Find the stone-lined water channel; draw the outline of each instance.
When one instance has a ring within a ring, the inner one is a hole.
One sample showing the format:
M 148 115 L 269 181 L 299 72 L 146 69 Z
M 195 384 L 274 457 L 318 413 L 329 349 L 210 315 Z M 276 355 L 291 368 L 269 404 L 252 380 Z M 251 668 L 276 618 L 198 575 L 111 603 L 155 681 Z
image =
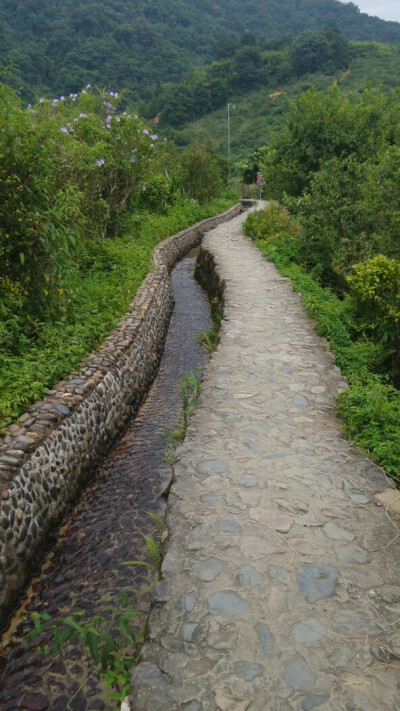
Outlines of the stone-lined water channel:
M 84 611 L 88 616 L 101 613 L 102 605 L 118 604 L 121 590 L 136 597 L 136 607 L 144 620 L 149 611 L 151 598 L 147 568 L 122 565 L 124 561 L 144 559 L 143 534 L 153 535 L 154 525 L 149 513 L 163 515 L 165 504 L 163 493 L 169 477 L 168 465 L 162 462 L 165 451 L 165 433 L 172 429 L 181 416 L 180 382 L 183 377 L 201 367 L 206 361 L 205 349 L 199 345 L 199 334 L 211 327 L 210 312 L 205 294 L 195 280 L 193 274 L 196 258 L 193 252 L 176 266 L 171 276 L 176 301 L 164 353 L 157 376 L 143 406 L 63 522 L 58 533 L 55 545 L 43 563 L 40 575 L 34 579 L 2 642 L 4 647 L 0 660 L 0 710 L 5 711 L 25 710 L 30 711 L 67 711 L 112 710 L 117 705 L 108 699 L 97 675 L 90 670 L 80 646 L 66 645 L 55 659 L 44 656 L 26 639 L 33 626 L 28 617 L 31 611 L 47 612 L 54 617 L 65 617 L 75 611 Z M 106 603 L 100 601 L 103 595 L 108 595 Z

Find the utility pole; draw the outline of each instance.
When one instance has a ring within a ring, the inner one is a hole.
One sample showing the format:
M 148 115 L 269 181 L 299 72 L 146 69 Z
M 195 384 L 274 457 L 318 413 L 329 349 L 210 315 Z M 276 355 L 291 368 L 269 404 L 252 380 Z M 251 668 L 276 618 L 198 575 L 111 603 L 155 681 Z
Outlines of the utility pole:
M 231 154 L 230 139 L 230 117 L 231 109 L 234 110 L 236 109 L 236 106 L 229 103 L 228 102 L 227 109 L 228 131 L 228 181 L 229 183 L 230 175 Z

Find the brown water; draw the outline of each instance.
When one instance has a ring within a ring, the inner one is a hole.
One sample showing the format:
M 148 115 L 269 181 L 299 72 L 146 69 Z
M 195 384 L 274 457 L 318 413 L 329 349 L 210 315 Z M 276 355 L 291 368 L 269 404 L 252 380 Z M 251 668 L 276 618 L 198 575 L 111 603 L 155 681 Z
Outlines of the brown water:
M 151 597 L 148 584 L 154 580 L 154 572 L 143 566 L 124 566 L 124 561 L 145 559 L 143 533 L 154 537 L 154 524 L 149 512 L 163 517 L 165 506 L 164 492 L 170 469 L 162 461 L 166 449 L 165 436 L 181 417 L 180 381 L 187 374 L 195 371 L 205 363 L 206 353 L 199 343 L 199 333 L 210 329 L 211 321 L 206 296 L 192 276 L 196 257 L 191 254 L 178 264 L 171 275 L 176 301 L 164 353 L 156 379 L 143 406 L 61 525 L 56 544 L 45 560 L 39 577 L 32 581 L 24 601 L 12 620 L 11 627 L 4 639 L 7 643 L 0 659 L 0 711 L 47 711 L 82 711 L 115 709 L 117 705 L 106 696 L 105 689 L 79 645 L 69 644 L 62 648 L 56 659 L 45 656 L 26 638 L 33 627 L 28 615 L 32 611 L 46 612 L 55 617 L 65 617 L 73 612 L 84 611 L 86 615 L 101 614 L 105 604 L 118 605 L 121 591 L 135 597 L 135 607 L 140 613 L 139 621 L 145 619 L 150 609 Z M 99 599 L 108 595 L 106 603 Z

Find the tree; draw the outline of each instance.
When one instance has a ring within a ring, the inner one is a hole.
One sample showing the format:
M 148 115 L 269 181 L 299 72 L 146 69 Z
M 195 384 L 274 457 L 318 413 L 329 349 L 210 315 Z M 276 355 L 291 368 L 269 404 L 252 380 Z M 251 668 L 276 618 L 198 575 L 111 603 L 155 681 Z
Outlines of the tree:
M 319 31 L 307 30 L 300 35 L 294 43 L 292 51 L 292 63 L 295 73 L 300 76 L 306 73 L 312 73 L 323 69 L 329 58 L 329 45 L 325 33 Z
M 185 150 L 181 157 L 182 182 L 187 192 L 188 196 L 197 200 L 201 203 L 205 203 L 211 198 L 219 194 L 226 182 L 227 174 L 227 162 L 225 158 L 220 155 L 215 153 L 211 145 L 211 141 L 206 143 L 193 145 Z
M 234 82 L 239 89 L 246 89 L 255 86 L 260 83 L 261 71 L 261 52 L 254 46 L 250 46 L 246 45 L 236 51 L 233 61 L 233 69 L 235 76 Z

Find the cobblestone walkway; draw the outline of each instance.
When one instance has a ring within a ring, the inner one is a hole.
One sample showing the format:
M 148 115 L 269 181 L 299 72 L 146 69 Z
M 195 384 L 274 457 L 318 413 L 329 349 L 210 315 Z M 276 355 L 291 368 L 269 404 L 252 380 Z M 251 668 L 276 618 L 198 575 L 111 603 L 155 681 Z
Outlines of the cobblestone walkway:
M 211 359 L 203 385 L 202 402 L 193 417 L 175 469 L 175 481 L 170 492 L 168 520 L 170 535 L 155 606 L 150 619 L 150 639 L 133 677 L 133 711 L 380 711 L 400 710 L 400 573 L 398 560 L 400 521 L 396 514 L 375 503 L 374 494 L 391 486 L 384 474 L 341 438 L 340 422 L 336 419 L 333 396 L 347 385 L 308 318 L 300 298 L 242 233 L 243 215 L 209 233 L 203 245 L 214 254 L 220 274 L 226 282 L 226 299 L 221 344 Z

